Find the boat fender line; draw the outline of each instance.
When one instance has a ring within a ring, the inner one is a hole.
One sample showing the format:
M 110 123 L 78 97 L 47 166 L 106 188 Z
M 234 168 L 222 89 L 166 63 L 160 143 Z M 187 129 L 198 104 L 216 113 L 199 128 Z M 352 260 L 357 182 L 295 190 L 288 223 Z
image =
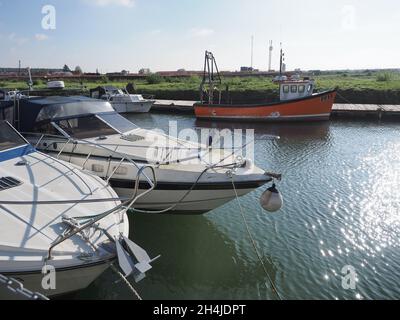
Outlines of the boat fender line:
M 253 236 L 250 229 L 249 225 L 245 216 L 243 208 L 237 192 L 237 190 L 234 181 L 233 176 L 231 176 L 232 183 L 235 194 L 240 210 L 241 215 L 243 220 L 248 234 L 255 252 L 262 266 L 264 272 L 271 286 L 272 290 L 275 294 L 279 300 L 283 300 L 276 287 L 267 269 L 259 251 L 257 247 L 257 245 Z M 273 262 L 267 256 L 267 258 L 272 265 L 275 266 Z M 266 287 L 268 287 L 266 282 Z
M 231 169 L 225 173 L 230 177 L 232 177 L 233 173 L 244 165 L 246 165 L 246 161 L 242 159 L 240 163 L 225 164 L 220 164 L 228 158 L 228 157 L 222 159 L 217 163 L 209 166 L 204 169 L 200 174 L 194 183 L 191 187 L 183 196 L 180 200 L 170 207 L 166 209 L 158 211 L 148 211 L 139 209 L 132 207 L 131 209 L 139 213 L 148 214 L 162 214 L 170 212 L 174 209 L 187 198 L 197 185 L 205 173 L 206 173 L 210 170 L 213 170 L 219 168 L 224 168 Z M 254 139 L 246 144 L 239 149 L 243 149 L 252 142 L 254 142 Z M 234 151 L 230 156 L 235 155 Z M 280 176 L 279 179 L 281 178 L 281 175 L 275 175 Z M 270 177 L 273 177 L 272 173 Z

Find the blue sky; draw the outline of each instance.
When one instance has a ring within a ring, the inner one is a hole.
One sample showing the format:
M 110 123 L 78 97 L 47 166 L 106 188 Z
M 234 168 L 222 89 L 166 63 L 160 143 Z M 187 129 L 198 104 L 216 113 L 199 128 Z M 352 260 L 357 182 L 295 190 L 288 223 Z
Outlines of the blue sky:
M 267 48 L 269 39 L 274 40 L 275 48 L 272 65 L 277 69 L 279 42 L 283 42 L 287 57 L 288 68 L 315 69 L 400 68 L 400 2 L 396 0 L 318 0 L 103 0 L 0 0 L 0 66 L 16 66 L 21 58 L 23 66 L 40 67 L 61 67 L 66 63 L 72 68 L 79 64 L 85 71 L 95 71 L 97 67 L 102 72 L 120 71 L 126 69 L 135 72 L 144 66 L 153 70 L 202 69 L 204 50 L 213 50 L 221 70 L 237 70 L 243 65 L 250 65 L 251 38 L 254 34 L 254 67 L 263 70 L 267 69 Z M 56 8 L 56 30 L 42 30 L 42 6 L 50 4 Z

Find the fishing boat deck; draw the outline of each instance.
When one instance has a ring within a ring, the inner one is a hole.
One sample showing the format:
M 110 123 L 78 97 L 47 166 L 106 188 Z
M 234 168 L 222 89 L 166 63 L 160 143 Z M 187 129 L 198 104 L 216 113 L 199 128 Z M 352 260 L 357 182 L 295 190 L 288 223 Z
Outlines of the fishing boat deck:
M 332 111 L 332 116 L 338 118 L 352 118 L 356 119 L 371 116 L 380 118 L 385 117 L 400 117 L 400 105 L 393 105 L 371 104 L 334 104 Z M 194 113 L 194 105 L 197 101 L 173 100 L 156 100 L 152 110 L 154 111 L 171 112 Z

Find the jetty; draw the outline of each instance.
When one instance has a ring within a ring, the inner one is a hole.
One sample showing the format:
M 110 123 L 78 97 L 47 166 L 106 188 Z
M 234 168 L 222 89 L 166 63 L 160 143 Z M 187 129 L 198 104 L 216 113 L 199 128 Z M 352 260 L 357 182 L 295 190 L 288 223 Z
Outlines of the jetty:
M 381 119 L 386 118 L 400 117 L 400 105 L 365 104 L 333 104 L 332 117 L 337 118 L 350 118 L 354 119 L 373 118 Z M 151 110 L 157 112 L 169 112 L 194 114 L 194 105 L 197 101 L 173 100 L 157 100 Z

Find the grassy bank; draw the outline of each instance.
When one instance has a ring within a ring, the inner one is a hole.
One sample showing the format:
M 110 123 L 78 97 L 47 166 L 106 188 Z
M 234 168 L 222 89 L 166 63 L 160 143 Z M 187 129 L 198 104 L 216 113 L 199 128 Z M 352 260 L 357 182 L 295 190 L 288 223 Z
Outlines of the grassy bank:
M 313 76 L 319 90 L 331 89 L 337 87 L 342 98 L 338 97 L 338 102 L 367 103 L 394 104 L 400 104 L 400 74 L 392 72 L 375 72 L 347 73 L 343 72 L 334 74 Z M 137 91 L 148 94 L 154 94 L 157 98 L 164 99 L 178 99 L 197 100 L 201 78 L 196 76 L 184 78 L 171 78 L 152 75 L 146 79 L 133 81 Z M 230 94 L 224 93 L 224 99 L 236 102 L 243 102 L 243 100 L 253 102 L 277 97 L 277 85 L 273 83 L 270 77 L 235 77 L 223 79 L 223 91 L 228 86 Z M 83 85 L 88 89 L 101 85 L 112 85 L 118 87 L 125 87 L 129 81 L 109 81 L 105 76 L 101 80 L 89 82 L 84 82 Z M 0 87 L 23 89 L 26 88 L 26 83 L 22 81 L 0 81 Z M 78 80 L 73 81 L 65 80 L 67 88 L 80 88 L 81 84 Z M 45 81 L 39 80 L 35 80 L 35 88 L 39 89 L 47 87 Z

